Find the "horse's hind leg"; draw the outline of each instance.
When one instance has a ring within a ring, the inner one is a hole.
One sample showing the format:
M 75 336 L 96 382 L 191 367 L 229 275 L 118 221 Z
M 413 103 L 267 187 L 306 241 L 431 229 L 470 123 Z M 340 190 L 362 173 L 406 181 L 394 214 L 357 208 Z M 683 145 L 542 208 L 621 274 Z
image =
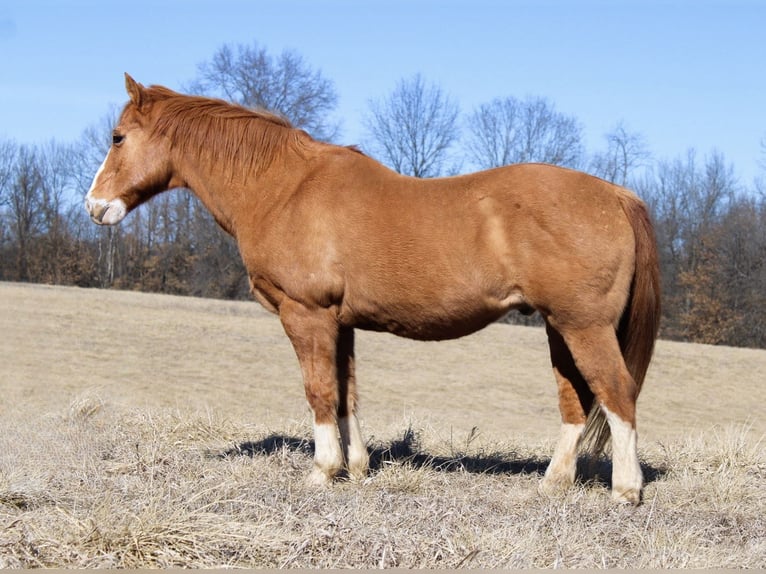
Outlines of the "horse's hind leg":
M 354 340 L 354 332 L 352 328 L 340 328 L 337 353 L 337 366 L 339 390 L 339 400 L 337 414 L 342 446 L 349 474 L 353 478 L 363 478 L 367 473 L 369 457 L 360 429 L 356 412 L 357 406 L 357 397 L 355 371 Z
M 309 310 L 297 302 L 285 301 L 280 305 L 279 314 L 285 331 L 292 343 L 300 364 L 303 376 L 306 396 L 314 416 L 314 433 L 315 445 L 314 468 L 308 481 L 315 484 L 326 484 L 334 478 L 343 466 L 343 455 L 339 441 L 336 417 L 339 401 L 337 370 L 338 325 L 334 316 L 327 309 Z
M 609 425 L 612 437 L 612 456 L 613 462 L 612 485 L 612 496 L 616 501 L 634 504 L 639 504 L 643 479 L 637 452 L 636 409 L 637 387 L 624 362 L 615 330 L 612 326 L 605 326 L 561 332 L 579 370 L 597 399 Z
M 551 361 L 558 388 L 559 404 L 562 423 L 559 440 L 550 463 L 541 484 L 541 490 L 546 493 L 551 493 L 571 486 L 574 482 L 576 471 L 577 451 L 585 426 L 587 415 L 592 405 L 593 395 L 576 366 L 569 350 L 561 335 L 548 324 L 547 327 Z

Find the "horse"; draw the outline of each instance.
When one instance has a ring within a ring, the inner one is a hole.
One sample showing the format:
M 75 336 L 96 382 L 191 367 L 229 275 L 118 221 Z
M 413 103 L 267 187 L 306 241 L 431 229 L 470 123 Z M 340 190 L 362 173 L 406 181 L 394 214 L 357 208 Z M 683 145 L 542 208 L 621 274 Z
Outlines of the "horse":
M 558 393 L 561 427 L 553 455 L 538 488 L 544 493 L 554 493 L 575 483 L 578 449 L 587 448 L 597 455 L 612 440 L 612 498 L 619 503 L 640 504 L 643 482 L 637 451 L 636 401 L 652 356 L 660 319 L 659 267 L 655 235 L 645 204 L 631 191 L 582 172 L 544 164 L 518 164 L 452 177 L 421 179 L 396 173 L 357 149 L 317 141 L 282 117 L 211 98 L 181 94 L 162 86 L 145 86 L 124 74 L 128 100 L 113 131 L 111 146 L 86 195 L 85 208 L 96 225 L 116 225 L 136 206 L 171 188 L 187 188 L 199 198 L 222 228 L 236 239 L 254 298 L 279 318 L 300 364 L 307 401 L 313 415 L 315 455 L 307 481 L 321 486 L 341 477 L 359 479 L 368 473 L 369 456 L 359 428 L 354 346 L 354 329 L 381 331 L 419 340 L 445 340 L 469 335 L 514 310 L 539 313 L 544 320 Z

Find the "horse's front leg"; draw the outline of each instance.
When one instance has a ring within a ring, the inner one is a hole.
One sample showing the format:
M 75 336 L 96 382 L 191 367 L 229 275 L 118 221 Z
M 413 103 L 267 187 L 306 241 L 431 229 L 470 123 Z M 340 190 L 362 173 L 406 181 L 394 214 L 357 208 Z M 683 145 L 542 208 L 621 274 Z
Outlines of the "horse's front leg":
M 301 304 L 293 301 L 285 301 L 280 305 L 279 314 L 286 333 L 290 339 L 297 355 L 301 367 L 307 400 L 313 412 L 315 449 L 314 468 L 308 480 L 314 484 L 327 484 L 336 476 L 343 466 L 343 453 L 338 439 L 337 420 L 339 397 L 338 372 L 336 362 L 338 347 L 339 328 L 334 313 L 330 310 L 322 308 L 308 308 Z

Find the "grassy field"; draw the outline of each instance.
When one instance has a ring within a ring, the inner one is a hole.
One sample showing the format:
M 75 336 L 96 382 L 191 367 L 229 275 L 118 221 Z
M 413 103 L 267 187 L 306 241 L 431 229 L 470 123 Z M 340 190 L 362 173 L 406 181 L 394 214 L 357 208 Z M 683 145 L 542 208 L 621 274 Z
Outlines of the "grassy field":
M 591 481 L 553 499 L 539 495 L 536 488 L 549 460 L 558 430 L 556 393 L 542 329 L 496 325 L 456 342 L 420 343 L 381 334 L 359 333 L 357 347 L 363 426 L 372 456 L 372 470 L 367 480 L 316 490 L 302 484 L 312 462 L 311 428 L 296 359 L 278 321 L 253 303 L 215 301 L 134 293 L 0 283 L 0 567 L 228 567 L 766 567 L 766 456 L 764 452 L 766 351 L 660 342 L 639 403 L 640 454 L 647 481 L 642 507 L 614 507 L 607 493 L 608 462 Z

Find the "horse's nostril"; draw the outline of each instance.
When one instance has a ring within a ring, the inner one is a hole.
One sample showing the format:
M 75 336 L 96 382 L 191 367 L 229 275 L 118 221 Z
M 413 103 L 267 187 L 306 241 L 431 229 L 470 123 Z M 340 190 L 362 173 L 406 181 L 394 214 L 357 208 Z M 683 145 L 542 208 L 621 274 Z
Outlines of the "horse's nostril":
M 85 204 L 86 210 L 90 216 L 93 222 L 101 224 L 104 216 L 104 215 L 108 209 L 108 204 L 101 202 L 92 201 L 91 199 L 86 199 Z

